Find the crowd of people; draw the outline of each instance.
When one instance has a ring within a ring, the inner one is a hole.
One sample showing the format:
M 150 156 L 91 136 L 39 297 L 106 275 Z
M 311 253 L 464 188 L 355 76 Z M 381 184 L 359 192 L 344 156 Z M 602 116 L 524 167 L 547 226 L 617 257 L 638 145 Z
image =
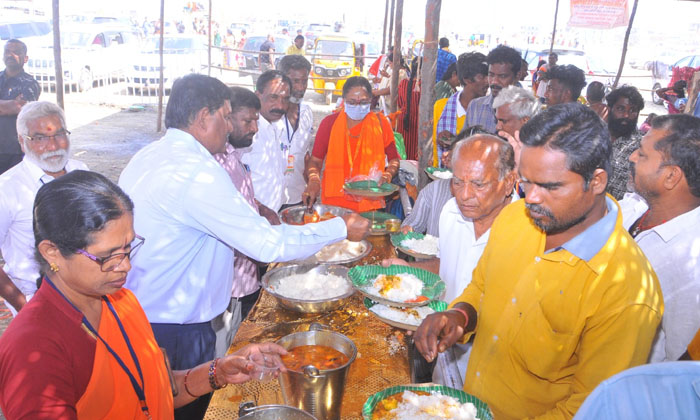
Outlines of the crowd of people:
M 396 180 L 400 161 L 392 125 L 375 100 L 391 54 L 376 66 L 372 78 L 348 77 L 342 89 L 342 106 L 322 120 L 314 135 L 312 109 L 303 101 L 312 65 L 302 54 L 288 54 L 256 80 L 255 93 L 197 73 L 175 80 L 165 113 L 166 135 L 136 153 L 120 175 L 118 186 L 70 157 L 70 133 L 63 110 L 53 103 L 38 101 L 39 92 L 21 68 L 28 54 L 22 42 L 11 40 L 4 49 L 5 72 L 0 73 L 1 144 L 5 165 L 0 176 L 0 247 L 5 264 L 0 273 L 0 293 L 15 317 L 0 339 L 0 407 L 7 418 L 203 418 L 213 390 L 250 380 L 251 355 L 286 353 L 273 343 L 253 344 L 226 356 L 238 326 L 258 300 L 262 265 L 309 257 L 326 245 L 346 239 L 357 242 L 367 236 L 371 223 L 357 213 L 385 208 L 385 201 L 348 195 L 342 188 L 347 180 L 375 180 L 379 185 Z M 426 261 L 384 260 L 383 265 L 409 265 L 437 273 L 445 283 L 449 310 L 428 316 L 414 334 L 415 347 L 428 362 L 434 362 L 433 381 L 471 393 L 488 404 L 497 419 L 536 418 L 598 418 L 605 412 L 631 413 L 640 392 L 650 401 L 650 411 L 674 406 L 679 418 L 697 418 L 700 407 L 690 390 L 700 368 L 696 363 L 671 361 L 700 358 L 700 119 L 686 114 L 656 116 L 643 136 L 636 126 L 644 102 L 635 87 L 623 86 L 605 95 L 596 84 L 588 87 L 589 105 L 578 103 L 586 78 L 574 66 L 557 66 L 555 56 L 539 75 L 545 104 L 533 90 L 519 86 L 524 62 L 516 50 L 502 45 L 487 53 L 451 54 L 443 43 L 435 89 L 444 92 L 434 106 L 434 163 L 451 169 L 451 179 L 434 181 L 423 189 L 403 227 L 439 236 L 439 256 Z M 352 210 L 345 216 L 301 226 L 279 223 L 279 210 L 318 202 Z M 402 84 L 406 107 L 414 107 L 421 63 L 416 60 Z M 409 111 L 400 125 L 406 131 L 415 125 Z M 660 390 L 651 377 L 665 378 Z

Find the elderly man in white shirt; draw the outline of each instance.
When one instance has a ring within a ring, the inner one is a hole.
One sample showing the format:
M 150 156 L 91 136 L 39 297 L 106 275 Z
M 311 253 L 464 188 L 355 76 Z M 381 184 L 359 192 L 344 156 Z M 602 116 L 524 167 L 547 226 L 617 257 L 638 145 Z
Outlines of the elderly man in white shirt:
M 659 117 L 653 121 L 651 130 L 643 137 L 640 147 L 630 157 L 632 176 L 636 193 L 627 193 L 620 202 L 623 216 L 623 223 L 647 257 L 658 277 L 663 294 L 665 308 L 660 328 L 655 338 L 649 358 L 649 362 L 675 361 L 682 355 L 700 326 L 700 119 L 686 114 L 677 114 Z
M 28 102 L 18 114 L 16 124 L 19 143 L 25 155 L 22 161 L 0 176 L 0 249 L 6 264 L 0 271 L 0 293 L 13 316 L 21 309 L 37 290 L 37 281 L 40 276 L 39 267 L 34 258 L 35 246 L 33 230 L 33 202 L 38 189 L 44 184 L 72 170 L 81 169 L 87 170 L 86 164 L 70 159 L 70 141 L 63 110 L 55 104 L 47 102 Z
M 231 129 L 231 107 L 228 88 L 216 79 L 193 73 L 175 81 L 166 111 L 165 123 L 168 130 L 163 138 L 145 147 L 134 156 L 121 175 L 119 183 L 135 204 L 134 229 L 146 239 L 141 251 L 133 259 L 126 285 L 138 298 L 148 317 L 159 345 L 166 349 L 173 369 L 188 369 L 214 357 L 215 334 L 210 321 L 223 312 L 229 304 L 234 277 L 234 249 L 258 261 L 286 261 L 310 256 L 326 245 L 343 239 L 360 240 L 367 234 L 370 222 L 355 213 L 328 221 L 306 226 L 272 225 L 258 214 L 235 187 L 224 168 L 215 159 L 213 154 L 224 153 Z M 175 418 L 189 419 L 203 418 L 211 393 L 176 411 Z
M 285 172 L 285 200 L 284 207 L 300 204 L 307 184 L 304 175 L 306 162 L 310 157 L 312 141 L 313 121 L 313 114 L 310 106 L 302 101 L 308 85 L 308 81 L 311 68 L 311 63 L 304 57 L 300 55 L 287 55 L 280 60 L 278 69 L 291 80 L 291 93 L 287 112 L 283 118 L 284 124 L 284 130 L 283 139 L 287 138 L 289 147 Z
M 258 131 L 254 138 L 252 146 L 243 150 L 242 161 L 250 167 L 256 200 L 276 212 L 287 202 L 285 190 L 285 174 L 287 170 L 289 153 L 291 148 L 293 137 L 287 135 L 284 116 L 287 112 L 292 87 L 291 80 L 278 70 L 269 70 L 261 75 L 256 84 L 256 92 L 261 102 L 260 116 L 258 122 Z
M 515 180 L 513 148 L 504 140 L 489 134 L 476 134 L 455 144 L 452 153 L 452 165 L 453 175 L 451 187 L 454 197 L 445 204 L 440 215 L 439 253 L 437 258 L 421 262 L 407 263 L 400 259 L 390 259 L 383 261 L 382 265 L 401 264 L 425 269 L 440 275 L 446 285 L 444 300 L 450 302 L 460 295 L 471 281 L 473 271 L 485 248 L 492 223 L 504 207 L 513 201 Z M 471 344 L 454 346 L 439 357 L 434 373 L 433 380 L 444 385 L 459 389 L 463 388 L 463 382 Z

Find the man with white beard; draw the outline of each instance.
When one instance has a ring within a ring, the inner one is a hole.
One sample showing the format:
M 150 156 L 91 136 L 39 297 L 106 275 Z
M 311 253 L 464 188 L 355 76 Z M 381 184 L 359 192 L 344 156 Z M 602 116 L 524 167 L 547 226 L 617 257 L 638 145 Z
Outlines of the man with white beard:
M 63 110 L 55 104 L 47 102 L 31 102 L 24 105 L 17 117 L 16 125 L 19 143 L 24 155 L 23 160 L 0 176 L 0 249 L 6 264 L 0 270 L 0 295 L 14 316 L 27 302 L 37 290 L 37 281 L 40 276 L 39 267 L 34 258 L 33 204 L 36 193 L 42 185 L 68 172 L 79 169 L 88 170 L 87 166 L 81 162 L 70 159 L 70 143 Z

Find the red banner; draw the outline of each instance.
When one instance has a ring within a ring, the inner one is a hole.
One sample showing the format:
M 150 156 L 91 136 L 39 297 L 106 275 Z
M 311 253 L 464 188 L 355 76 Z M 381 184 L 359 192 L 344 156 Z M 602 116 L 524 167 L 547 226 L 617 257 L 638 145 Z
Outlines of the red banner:
M 608 29 L 621 26 L 627 26 L 629 21 L 628 4 L 628 0 L 570 0 L 570 17 L 569 26 L 602 29 Z

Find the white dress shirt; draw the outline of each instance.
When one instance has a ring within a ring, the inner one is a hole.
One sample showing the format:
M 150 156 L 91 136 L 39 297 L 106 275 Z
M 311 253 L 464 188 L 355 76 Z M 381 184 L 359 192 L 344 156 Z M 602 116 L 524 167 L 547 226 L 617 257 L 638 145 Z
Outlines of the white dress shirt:
M 296 204 L 302 202 L 302 195 L 306 188 L 306 182 L 304 178 L 304 162 L 306 154 L 311 151 L 313 124 L 313 114 L 310 106 L 302 102 L 300 108 L 298 126 L 295 132 L 285 115 L 282 119 L 284 123 L 284 130 L 281 141 L 289 143 L 289 148 L 287 160 L 287 164 L 284 177 L 285 181 L 285 192 L 286 202 L 283 204 Z
M 163 138 L 141 149 L 131 160 L 121 175 L 119 184 L 135 203 L 134 227 L 137 233 L 145 238 L 145 243 L 133 259 L 126 286 L 134 292 L 152 323 L 171 323 L 182 324 L 208 322 L 223 312 L 230 301 L 233 278 L 234 249 L 261 262 L 282 261 L 307 258 L 328 244 L 344 239 L 347 234 L 345 224 L 341 218 L 304 226 L 277 225 L 273 227 L 251 207 L 230 180 L 229 176 L 210 153 L 194 137 L 183 131 L 170 128 Z
M 279 211 L 282 204 L 287 202 L 285 194 L 285 173 L 287 165 L 287 152 L 282 150 L 288 143 L 285 137 L 284 118 L 272 123 L 268 122 L 261 114 L 258 121 L 258 131 L 254 137 L 252 145 L 247 148 L 242 148 L 242 161 L 250 167 L 255 196 L 258 201 L 275 212 Z
M 662 290 L 664 302 L 664 312 L 660 328 L 652 346 L 649 362 L 675 361 L 685 352 L 688 345 L 700 327 L 700 206 L 662 224 L 641 232 L 636 236 L 635 240 L 646 256 L 657 275 Z M 635 193 L 627 193 L 619 203 L 623 213 L 623 226 L 627 229 L 646 212 L 648 206 L 642 197 Z
M 31 297 L 36 291 L 36 281 L 39 276 L 39 266 L 34 257 L 35 249 L 35 240 L 33 230 L 33 205 L 36 194 L 42 185 L 55 179 L 25 157 L 23 160 L 0 176 L 0 248 L 6 264 L 3 269 L 8 276 L 27 298 Z M 67 172 L 80 169 L 89 170 L 84 163 L 75 160 L 69 159 L 65 167 Z

